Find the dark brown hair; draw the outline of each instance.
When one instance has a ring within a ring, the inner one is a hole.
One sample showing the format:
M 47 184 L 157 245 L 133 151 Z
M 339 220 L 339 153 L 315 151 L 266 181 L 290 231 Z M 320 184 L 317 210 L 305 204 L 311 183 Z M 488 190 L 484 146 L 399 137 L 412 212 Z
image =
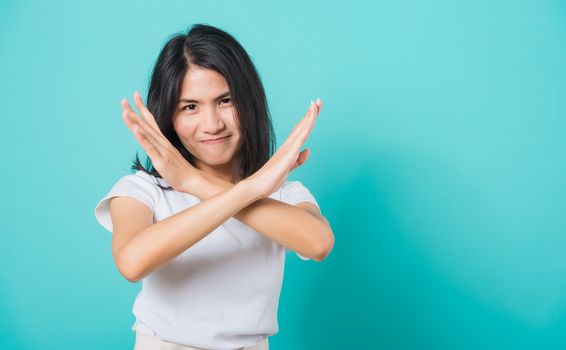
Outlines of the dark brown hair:
M 242 139 L 242 145 L 235 157 L 237 163 L 240 178 L 245 178 L 253 174 L 269 160 L 274 150 L 275 138 L 263 85 L 255 67 L 249 56 L 240 44 L 229 34 L 222 30 L 212 26 L 203 24 L 196 24 L 188 30 L 187 34 L 177 34 L 167 41 L 160 53 L 153 69 L 148 92 L 147 107 L 154 116 L 162 133 L 183 156 L 187 161 L 194 165 L 194 157 L 182 144 L 173 126 L 173 119 L 184 76 L 191 64 L 216 71 L 226 79 L 232 99 L 238 115 L 238 123 Z M 141 170 L 156 177 L 163 178 L 153 166 L 150 158 L 146 156 L 146 167 L 142 166 L 137 152 L 131 170 Z M 172 187 L 158 186 L 171 191 Z

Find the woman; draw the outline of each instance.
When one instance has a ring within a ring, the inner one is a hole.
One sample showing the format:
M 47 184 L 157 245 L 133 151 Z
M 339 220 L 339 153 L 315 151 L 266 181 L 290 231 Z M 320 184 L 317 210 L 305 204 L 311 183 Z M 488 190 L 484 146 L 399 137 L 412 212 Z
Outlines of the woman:
M 152 74 L 146 108 L 138 92 L 134 93 L 134 101 L 140 115 L 136 114 L 125 99 L 121 101 L 123 120 L 149 156 L 145 169 L 137 157 L 132 168 L 138 172 L 121 178 L 94 209 L 100 223 L 112 233 L 112 253 L 119 272 L 130 281 L 144 281 L 134 304 L 136 349 L 268 349 L 268 337 L 278 332 L 277 311 L 282 282 L 286 250 L 294 251 L 303 259 L 323 260 L 333 248 L 334 238 L 330 225 L 320 213 L 318 205 L 311 193 L 299 181 L 286 181 L 289 172 L 309 158 L 309 149 L 299 152 L 313 126 L 322 104 L 317 98 L 283 144 L 270 158 L 274 142 L 272 128 L 263 87 L 251 59 L 237 41 L 226 32 L 208 25 L 195 25 L 184 35 L 176 35 L 166 43 L 159 56 Z

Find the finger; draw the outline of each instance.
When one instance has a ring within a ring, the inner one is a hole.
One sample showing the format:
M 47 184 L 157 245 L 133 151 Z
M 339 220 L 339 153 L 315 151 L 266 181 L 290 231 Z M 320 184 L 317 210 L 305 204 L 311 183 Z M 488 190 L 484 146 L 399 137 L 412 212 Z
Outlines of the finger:
M 131 107 L 126 99 L 122 99 L 122 105 L 123 109 L 127 112 L 130 117 L 130 120 L 137 125 L 144 131 L 149 135 L 160 145 L 163 147 L 167 147 L 170 143 L 168 139 L 157 129 L 157 130 L 149 125 L 145 119 L 138 117 L 137 113 L 135 113 Z
M 317 117 L 319 113 L 320 115 L 320 111 L 322 107 L 322 100 L 321 102 L 320 98 L 316 98 L 318 99 L 315 102 L 316 107 L 317 107 L 316 115 Z
M 314 125 L 314 121 L 318 115 L 314 114 L 313 114 L 302 127 L 298 130 L 297 135 L 294 136 L 290 141 L 290 147 L 296 151 L 298 151 L 303 144 L 304 144 Z
M 318 111 L 317 104 L 313 103 L 312 108 L 308 117 L 301 125 L 298 129 L 292 140 L 293 147 L 299 148 L 303 145 L 306 140 L 311 129 L 314 124 L 314 120 L 318 117 Z
M 320 113 L 320 109 L 322 108 L 322 102 L 320 98 L 317 98 L 316 103 L 318 106 L 318 107 Z
M 302 128 L 308 127 L 309 123 L 310 123 L 315 119 L 316 119 L 320 111 L 318 102 L 315 102 L 311 101 L 312 105 L 312 110 L 306 119 L 304 125 L 303 123 Z
M 139 118 L 127 110 L 123 110 L 122 116 L 131 131 L 135 133 L 136 129 L 138 133 L 144 136 L 144 138 L 147 142 L 151 143 L 153 147 L 159 150 L 160 154 L 164 153 L 166 147 L 163 143 L 159 138 L 159 136 L 154 135 L 152 132 L 152 128 L 150 127 Z
M 155 139 L 162 139 L 158 136 L 162 136 L 164 137 L 156 123 L 155 126 L 151 126 L 151 122 L 148 122 L 147 118 L 141 117 L 135 112 L 126 99 L 123 99 L 121 103 L 123 109 L 127 110 L 132 116 L 135 116 L 135 121 L 142 121 L 141 124 L 144 130 L 152 134 Z M 155 119 L 153 119 L 153 114 L 152 116 L 150 112 L 151 119 L 155 124 Z M 161 142 L 162 146 L 165 142 Z M 141 108 L 137 107 L 139 111 L 139 109 Z
M 134 94 L 134 102 L 136 106 L 136 107 L 140 112 L 144 118 L 144 120 L 148 122 L 153 128 L 159 131 L 160 131 L 158 124 L 157 124 L 153 115 L 147 108 L 144 103 L 141 96 L 137 90 Z
M 133 123 L 128 114 L 129 113 L 125 113 L 126 111 L 126 101 L 127 100 L 123 99 L 121 101 L 122 112 L 122 116 L 125 123 L 128 128 L 133 131 L 132 128 L 134 124 Z
M 284 144 L 293 143 L 300 131 L 305 125 L 312 116 L 315 109 L 315 105 L 314 105 L 311 100 L 311 104 L 308 109 L 305 115 L 295 126 L 288 137 Z
M 298 160 L 298 164 L 299 166 L 302 165 L 309 159 L 310 155 L 310 150 L 311 149 L 307 148 L 306 149 L 302 151 L 299 155 Z
M 312 100 L 311 103 L 308 108 L 307 111 L 304 116 L 295 126 L 291 132 L 291 134 L 292 134 L 303 125 L 303 123 L 307 121 L 312 112 L 316 107 L 313 102 Z
M 127 99 L 126 100 L 125 98 L 121 100 L 121 105 L 122 109 L 127 111 L 137 116 L 137 114 L 130 105 Z
M 319 97 L 318 99 L 317 97 L 316 103 L 315 101 L 316 111 L 312 117 L 308 122 L 306 127 L 307 129 L 305 137 L 306 136 L 308 136 L 314 125 L 314 122 L 317 120 L 320 113 L 320 109 L 322 108 L 322 102 Z M 305 138 L 306 141 L 306 137 Z
M 132 131 L 133 132 L 132 126 L 135 125 L 142 124 L 137 121 L 142 120 L 142 119 L 138 117 L 137 113 L 133 110 L 126 99 L 125 98 L 121 100 L 122 114 L 127 125 Z
M 148 141 L 145 134 L 141 131 L 137 125 L 136 124 L 133 128 L 133 132 L 136 139 L 143 148 L 147 154 L 151 159 L 154 166 L 156 162 L 160 159 L 161 155 L 159 151 L 152 143 Z
M 304 164 L 308 159 L 310 155 L 310 151 L 308 148 L 299 153 L 298 159 L 291 169 L 291 171 L 300 166 Z
M 121 103 L 123 115 L 125 114 L 128 116 L 131 123 L 142 125 L 145 123 L 146 125 L 146 122 L 140 117 L 138 115 L 132 108 L 126 99 L 122 99 Z
M 305 143 L 306 141 L 311 132 L 316 120 L 317 120 L 318 116 L 318 114 L 315 114 L 309 121 L 306 126 L 303 130 L 301 134 L 300 141 L 301 145 Z

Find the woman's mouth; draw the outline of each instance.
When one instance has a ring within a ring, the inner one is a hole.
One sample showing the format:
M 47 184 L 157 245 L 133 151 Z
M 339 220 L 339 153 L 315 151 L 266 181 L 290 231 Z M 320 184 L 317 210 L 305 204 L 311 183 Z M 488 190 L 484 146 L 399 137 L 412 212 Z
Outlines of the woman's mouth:
M 219 138 L 213 139 L 211 139 L 200 141 L 206 144 L 219 144 L 225 142 L 230 136 L 231 135 L 227 135 L 227 136 Z

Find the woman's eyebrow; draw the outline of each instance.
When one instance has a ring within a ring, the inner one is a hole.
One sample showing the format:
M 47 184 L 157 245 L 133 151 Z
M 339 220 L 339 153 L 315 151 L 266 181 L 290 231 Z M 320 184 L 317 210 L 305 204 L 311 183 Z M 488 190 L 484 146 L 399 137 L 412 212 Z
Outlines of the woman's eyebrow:
M 182 98 L 180 99 L 179 99 L 178 103 L 184 102 L 187 103 L 199 103 L 200 101 L 198 100 L 186 98 Z M 224 98 L 229 96 L 230 94 L 230 92 L 225 92 L 223 93 L 214 99 L 214 101 L 217 101 Z

